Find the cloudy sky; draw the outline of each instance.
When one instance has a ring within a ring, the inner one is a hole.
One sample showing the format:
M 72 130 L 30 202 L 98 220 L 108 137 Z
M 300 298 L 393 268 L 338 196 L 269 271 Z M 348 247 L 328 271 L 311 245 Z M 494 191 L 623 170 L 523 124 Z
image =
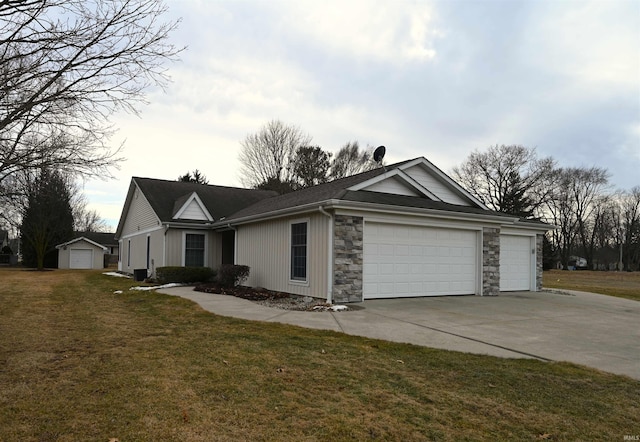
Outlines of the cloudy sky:
M 536 148 L 540 156 L 553 156 L 561 166 L 604 166 L 610 171 L 612 187 L 628 189 L 640 183 L 640 1 L 502 1 L 492 0 L 417 1 L 351 0 L 329 1 L 258 1 L 166 0 L 170 10 L 167 19 L 183 18 L 172 39 L 177 46 L 188 46 L 180 61 L 168 67 L 172 82 L 165 91 L 151 89 L 140 117 L 120 113 L 112 120 L 120 130 L 112 140 L 114 147 L 125 140 L 124 161 L 112 180 L 85 182 L 85 192 L 91 204 L 115 230 L 131 176 L 171 179 L 198 168 L 212 184 L 240 186 L 239 142 L 273 118 L 295 126 L 312 136 L 314 144 L 335 152 L 348 141 L 357 140 L 362 145 L 386 145 L 388 163 L 424 156 L 447 173 L 471 152 L 497 144 L 518 144 Z

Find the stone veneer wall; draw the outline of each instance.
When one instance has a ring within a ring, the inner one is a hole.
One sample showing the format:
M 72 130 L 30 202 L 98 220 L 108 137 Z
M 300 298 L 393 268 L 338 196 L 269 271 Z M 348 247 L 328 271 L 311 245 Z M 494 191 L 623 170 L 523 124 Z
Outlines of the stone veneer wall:
M 536 237 L 536 291 L 541 291 L 543 284 L 542 280 L 543 276 L 543 235 L 539 233 Z
M 482 270 L 482 294 L 485 296 L 498 296 L 500 289 L 500 228 L 484 228 L 483 230 Z
M 362 284 L 363 278 L 363 218 L 355 216 L 334 215 L 334 231 L 333 246 L 334 260 L 333 302 L 337 303 L 354 302 L 361 302 L 363 298 Z

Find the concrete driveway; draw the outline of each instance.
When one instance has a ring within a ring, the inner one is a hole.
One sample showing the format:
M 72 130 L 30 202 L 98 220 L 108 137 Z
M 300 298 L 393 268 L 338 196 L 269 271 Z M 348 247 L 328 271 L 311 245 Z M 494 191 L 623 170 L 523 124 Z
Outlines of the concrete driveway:
M 261 321 L 286 323 L 311 328 L 332 330 L 354 335 L 451 350 L 513 358 L 533 358 L 556 361 L 569 361 L 640 380 L 640 302 L 584 292 L 522 292 L 504 293 L 496 297 L 459 296 L 382 300 L 369 300 L 363 303 L 351 304 L 352 310 L 343 312 L 311 312 L 289 311 L 266 307 L 236 297 L 195 292 L 188 286 L 158 291 L 192 300 L 206 310 L 221 315 Z

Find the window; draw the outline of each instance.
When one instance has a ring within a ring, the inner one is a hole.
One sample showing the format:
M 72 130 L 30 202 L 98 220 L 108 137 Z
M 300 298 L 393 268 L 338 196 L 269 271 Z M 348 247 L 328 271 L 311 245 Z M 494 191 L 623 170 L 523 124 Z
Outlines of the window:
M 205 234 L 185 234 L 185 254 L 184 265 L 187 267 L 201 267 L 205 265 Z
M 306 281 L 307 277 L 307 222 L 291 223 L 291 280 Z
M 130 267 L 131 265 L 131 240 L 128 240 L 128 245 L 127 262 L 127 266 Z

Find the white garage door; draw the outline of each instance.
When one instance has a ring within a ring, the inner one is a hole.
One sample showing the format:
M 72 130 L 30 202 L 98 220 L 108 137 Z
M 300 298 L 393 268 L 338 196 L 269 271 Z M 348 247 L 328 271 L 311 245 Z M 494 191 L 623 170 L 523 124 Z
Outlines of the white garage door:
M 70 269 L 92 269 L 92 250 L 88 249 L 70 249 Z
M 477 286 L 477 235 L 475 231 L 366 222 L 364 229 L 363 278 L 363 295 L 364 299 L 474 294 Z
M 526 236 L 504 235 L 500 235 L 500 291 L 507 291 L 530 290 L 531 286 L 531 277 L 532 251 L 531 238 Z

